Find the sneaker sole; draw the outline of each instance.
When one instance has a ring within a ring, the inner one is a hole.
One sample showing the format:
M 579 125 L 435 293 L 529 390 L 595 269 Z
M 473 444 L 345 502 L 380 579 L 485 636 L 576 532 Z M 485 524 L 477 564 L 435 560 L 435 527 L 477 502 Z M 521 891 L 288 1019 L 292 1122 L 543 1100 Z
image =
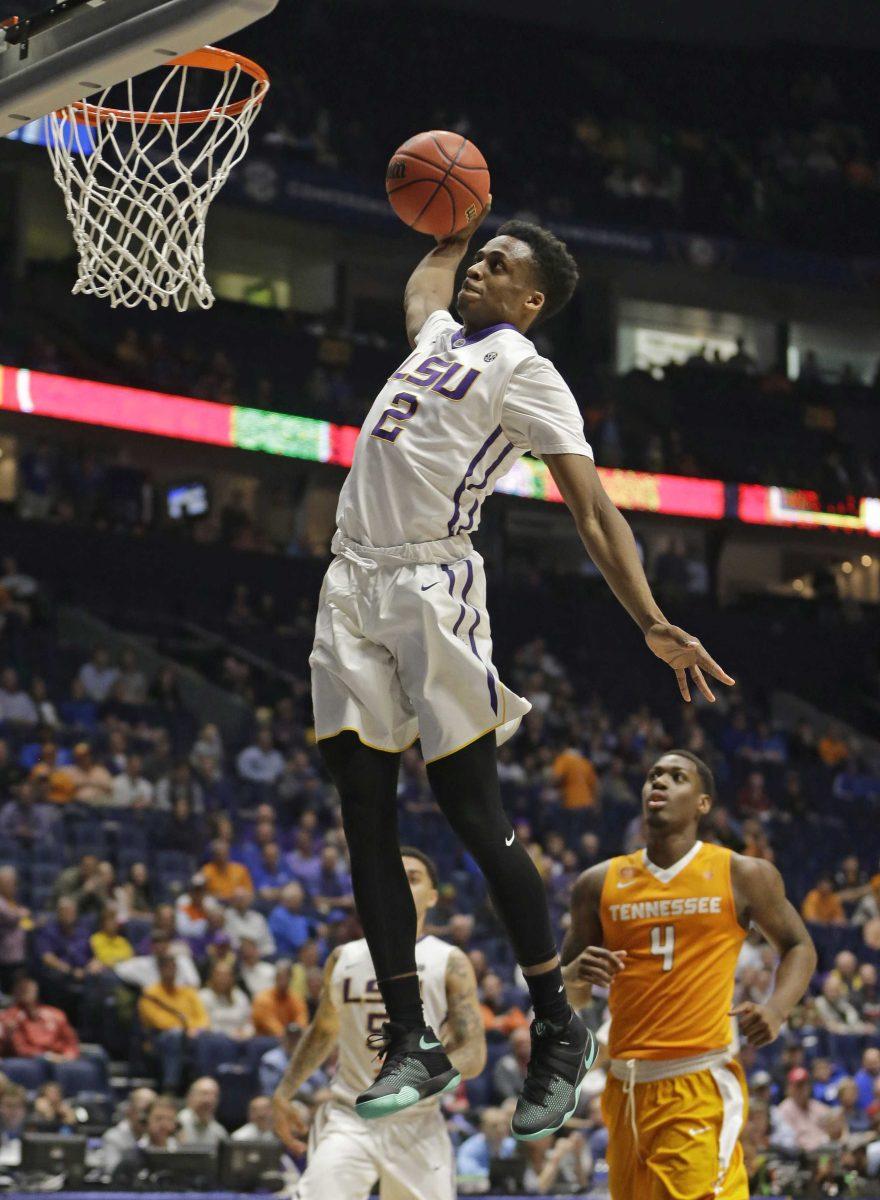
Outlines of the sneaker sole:
M 521 1141 L 537 1140 L 557 1131 L 569 1121 L 574 1114 L 578 1106 L 581 1090 L 586 1076 L 598 1057 L 598 1041 L 588 1029 L 589 1043 L 588 1048 L 584 1058 L 581 1075 L 575 1087 L 574 1103 L 570 1110 L 564 1114 L 560 1120 L 538 1131 L 528 1133 L 516 1132 L 511 1121 L 511 1134 L 516 1140 Z
M 365 1101 L 355 1102 L 355 1111 L 362 1119 L 369 1120 L 377 1119 L 398 1113 L 427 1098 L 455 1090 L 461 1080 L 461 1074 L 454 1069 L 428 1081 L 421 1090 L 409 1085 L 404 1085 L 399 1091 Z

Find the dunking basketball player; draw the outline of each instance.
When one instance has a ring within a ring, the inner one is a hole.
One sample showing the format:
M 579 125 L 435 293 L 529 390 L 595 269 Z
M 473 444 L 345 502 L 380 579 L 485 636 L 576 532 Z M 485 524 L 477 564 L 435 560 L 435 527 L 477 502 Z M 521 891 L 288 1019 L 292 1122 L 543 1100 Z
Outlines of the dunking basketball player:
M 544 458 L 570 510 L 587 550 L 655 653 L 674 669 L 684 699 L 689 698 L 688 676 L 712 700 L 704 672 L 728 684 L 732 682 L 696 639 L 668 622 L 651 595 L 630 529 L 602 488 L 574 398 L 561 377 L 525 336 L 531 328 L 562 310 L 577 286 L 577 268 L 566 247 L 549 232 L 529 223 L 510 221 L 473 256 L 456 300 L 461 324 L 449 312 L 455 276 L 479 220 L 458 235 L 438 243 L 413 272 L 405 292 L 406 328 L 412 352 L 384 385 L 367 416 L 339 502 L 333 559 L 322 586 L 311 665 L 316 731 L 323 757 L 339 792 L 352 866 L 353 891 L 388 1016 L 383 1070 L 357 1100 L 356 1110 L 364 1119 L 392 1114 L 457 1083 L 458 1073 L 424 1018 L 414 954 L 415 914 L 398 847 L 396 793 L 400 753 L 419 737 L 434 795 L 452 827 L 481 868 L 532 994 L 532 1060 L 511 1128 L 519 1138 L 537 1138 L 560 1127 L 574 1111 L 584 1075 L 596 1057 L 592 1036 L 568 1005 L 541 878 L 502 809 L 495 746 L 512 735 L 530 705 L 503 685 L 493 664 L 482 560 L 470 545 L 483 502 L 500 478 L 526 450 Z
M 747 1093 L 742 1069 L 735 1060 L 731 1016 L 738 1016 L 741 1033 L 756 1047 L 769 1044 L 808 987 L 817 956 L 801 918 L 786 897 L 782 881 L 774 865 L 698 840 L 699 824 L 714 800 L 714 780 L 706 764 L 687 751 L 671 751 L 658 759 L 648 772 L 642 791 L 647 848 L 597 864 L 582 875 L 573 888 L 570 926 L 562 950 L 568 995 L 579 1008 L 588 1001 L 592 984 L 609 988 L 611 1069 L 603 1096 L 603 1111 L 609 1132 L 609 1181 L 612 1200 L 749 1200 L 749 1187 L 739 1139 L 746 1115 Z M 737 958 L 751 922 L 761 929 L 781 955 L 772 993 L 764 1003 L 744 1002 L 731 1012 Z
M 338 1067 L 331 1086 L 332 1099 L 319 1109 L 309 1134 L 307 1167 L 294 1193 L 295 1200 L 366 1200 L 378 1181 L 381 1200 L 454 1200 L 456 1189 L 452 1146 L 437 1096 L 410 1108 L 401 1119 L 366 1123 L 353 1112 L 357 1095 L 375 1079 L 376 1067 L 370 1044 L 387 1018 L 365 939 L 339 946 L 327 960 L 320 1000 L 314 1017 L 295 1050 L 273 1099 L 276 1129 L 292 1152 L 298 1153 L 305 1130 L 292 1103 L 299 1088 L 338 1046 Z M 463 951 L 433 936 L 421 936 L 426 915 L 437 900 L 438 874 L 432 859 L 419 850 L 406 846 L 402 851 L 402 865 L 408 880 L 417 919 L 416 959 L 424 1007 L 457 1071 L 468 1079 L 481 1073 L 486 1061 L 486 1044 L 473 967 Z

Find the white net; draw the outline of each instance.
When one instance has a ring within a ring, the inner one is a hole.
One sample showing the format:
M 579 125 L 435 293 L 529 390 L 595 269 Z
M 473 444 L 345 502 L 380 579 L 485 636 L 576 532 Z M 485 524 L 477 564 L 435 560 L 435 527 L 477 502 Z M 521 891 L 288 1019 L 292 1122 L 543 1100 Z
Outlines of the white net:
M 137 111 L 133 79 L 119 86 L 127 91 L 124 109 L 107 110 L 108 88 L 95 102 L 69 107 L 51 115 L 49 151 L 56 180 L 62 190 L 79 257 L 78 278 L 73 293 L 91 294 L 129 308 L 145 302 L 151 310 L 173 304 L 181 312 L 193 303 L 208 309 L 215 298 L 205 275 L 204 238 L 208 207 L 248 148 L 249 132 L 269 84 L 255 79 L 236 62 L 227 70 L 213 71 L 182 64 L 169 64 L 148 109 Z M 194 82 L 191 73 L 199 75 L 198 83 L 216 79 L 217 95 L 196 121 L 181 111 Z

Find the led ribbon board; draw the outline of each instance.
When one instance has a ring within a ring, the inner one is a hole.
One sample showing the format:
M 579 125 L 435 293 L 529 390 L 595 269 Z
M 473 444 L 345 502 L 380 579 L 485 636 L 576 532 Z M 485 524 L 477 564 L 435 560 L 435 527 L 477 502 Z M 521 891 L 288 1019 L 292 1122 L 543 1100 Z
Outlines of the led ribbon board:
M 16 368 L 0 368 L 0 410 L 201 443 L 350 467 L 359 429 L 310 418 L 171 395 Z M 718 521 L 725 516 L 725 483 L 716 480 L 600 468 L 603 484 L 614 502 L 622 509 Z M 846 507 L 853 511 L 833 512 L 822 510 L 815 493 L 740 484 L 736 489 L 738 519 L 750 524 L 820 526 L 880 535 L 880 499 L 861 499 Z M 560 504 L 562 499 L 546 465 L 525 456 L 498 482 L 497 492 Z

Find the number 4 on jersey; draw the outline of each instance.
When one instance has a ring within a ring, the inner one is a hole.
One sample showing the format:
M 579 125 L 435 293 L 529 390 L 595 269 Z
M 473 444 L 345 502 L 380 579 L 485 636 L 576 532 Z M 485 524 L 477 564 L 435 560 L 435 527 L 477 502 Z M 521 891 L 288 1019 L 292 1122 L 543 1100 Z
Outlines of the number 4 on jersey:
M 673 925 L 669 925 L 662 927 L 654 925 L 651 929 L 651 953 L 662 957 L 663 961 L 662 968 L 663 972 L 670 971 L 673 967 L 675 929 Z

